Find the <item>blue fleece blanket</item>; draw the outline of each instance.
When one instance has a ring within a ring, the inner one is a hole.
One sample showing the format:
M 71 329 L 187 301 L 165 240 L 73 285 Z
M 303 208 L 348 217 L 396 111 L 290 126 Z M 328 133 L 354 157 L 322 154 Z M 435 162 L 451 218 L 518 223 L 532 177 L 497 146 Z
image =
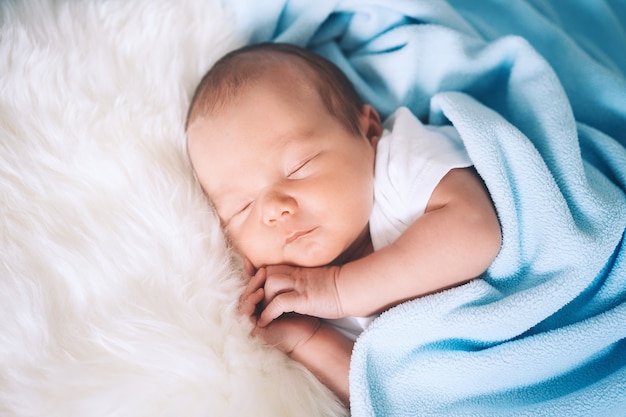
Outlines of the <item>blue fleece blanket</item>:
M 354 416 L 483 415 L 626 416 L 626 250 L 624 242 L 626 215 L 626 0 L 476 0 L 385 0 L 337 1 L 239 0 L 233 3 L 240 29 L 253 42 L 272 40 L 303 45 L 333 60 L 348 74 L 364 98 L 386 115 L 404 104 L 424 121 L 435 124 L 451 123 L 457 128 L 476 167 L 490 191 L 503 228 L 502 250 L 484 277 L 463 286 L 402 304 L 385 313 L 358 339 L 353 352 L 350 377 L 351 407 Z

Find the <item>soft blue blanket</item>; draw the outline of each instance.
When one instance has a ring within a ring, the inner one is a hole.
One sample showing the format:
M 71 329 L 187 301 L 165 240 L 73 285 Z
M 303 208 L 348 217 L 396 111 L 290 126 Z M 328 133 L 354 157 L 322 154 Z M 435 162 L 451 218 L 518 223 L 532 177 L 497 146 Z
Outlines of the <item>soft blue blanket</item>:
M 479 415 L 626 416 L 626 248 L 623 240 L 626 218 L 626 0 L 412 0 L 310 1 L 266 0 L 239 0 L 228 3 L 237 9 L 237 22 L 252 42 L 273 40 L 304 45 L 336 62 L 353 81 L 363 97 L 385 115 L 404 104 L 425 121 L 435 124 L 452 123 L 459 130 L 469 153 L 493 198 L 503 229 L 502 251 L 484 277 L 461 287 L 405 303 L 383 314 L 356 342 L 351 363 L 351 408 L 354 416 Z

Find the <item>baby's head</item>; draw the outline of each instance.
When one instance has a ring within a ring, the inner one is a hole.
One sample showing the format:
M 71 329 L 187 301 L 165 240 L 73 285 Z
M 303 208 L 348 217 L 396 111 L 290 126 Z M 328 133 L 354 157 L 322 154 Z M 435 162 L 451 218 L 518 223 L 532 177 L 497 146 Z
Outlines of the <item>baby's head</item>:
M 329 61 L 295 46 L 280 44 L 262 44 L 242 48 L 225 56 L 202 78 L 191 104 L 186 125 L 189 156 L 202 188 L 212 201 L 234 247 L 257 267 L 275 264 L 310 266 L 326 265 L 338 259 L 347 259 L 368 238 L 367 227 L 373 201 L 374 142 L 381 133 L 379 116 L 371 106 L 363 104 L 345 75 Z
M 358 120 L 364 104 L 346 75 L 331 62 L 305 49 L 290 44 L 272 43 L 262 43 L 247 46 L 230 52 L 220 59 L 205 75 L 198 86 L 192 99 L 187 119 L 187 128 L 195 119 L 218 111 L 222 107 L 226 106 L 244 90 L 263 80 L 267 73 L 279 70 L 290 71 L 292 76 L 304 87 L 311 88 L 317 92 L 329 114 L 334 116 L 350 130 L 358 134 L 359 129 Z M 279 80 L 279 88 L 288 89 L 294 87 L 285 84 L 285 80 Z

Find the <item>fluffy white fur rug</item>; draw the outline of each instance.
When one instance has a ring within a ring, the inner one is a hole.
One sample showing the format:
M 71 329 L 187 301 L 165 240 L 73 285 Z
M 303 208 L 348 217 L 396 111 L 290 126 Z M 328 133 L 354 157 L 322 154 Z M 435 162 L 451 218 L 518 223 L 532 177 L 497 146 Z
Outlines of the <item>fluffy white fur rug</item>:
M 0 415 L 14 416 L 337 416 L 345 413 L 328 391 L 296 364 L 248 337 L 247 325 L 238 321 L 235 309 L 241 286 L 239 265 L 226 246 L 213 213 L 194 180 L 186 158 L 182 124 L 193 88 L 209 65 L 220 55 L 242 42 L 232 34 L 232 22 L 217 0 L 166 0 L 6 1 L 0 2 Z

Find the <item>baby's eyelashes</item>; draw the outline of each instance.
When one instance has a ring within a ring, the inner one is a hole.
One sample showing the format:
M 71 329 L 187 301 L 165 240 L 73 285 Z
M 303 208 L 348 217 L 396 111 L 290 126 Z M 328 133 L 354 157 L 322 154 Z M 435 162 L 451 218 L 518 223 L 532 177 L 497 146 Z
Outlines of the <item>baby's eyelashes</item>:
M 241 206 L 235 211 L 235 214 L 238 214 L 244 212 L 249 208 L 251 207 L 252 203 L 252 201 L 245 203 Z
M 254 202 L 255 201 L 251 200 L 237 206 L 233 209 L 228 207 L 220 209 L 218 207 L 217 211 L 223 227 L 228 227 L 233 219 L 246 212 L 251 208 Z
M 252 207 L 253 201 L 251 200 L 240 205 L 233 211 L 228 220 L 229 224 L 233 218 L 235 218 L 240 215 L 245 213 Z
M 315 155 L 308 157 L 297 164 L 288 171 L 287 178 L 292 179 L 299 179 L 304 177 L 308 174 L 308 170 L 306 169 L 310 164 L 319 154 L 315 154 Z

